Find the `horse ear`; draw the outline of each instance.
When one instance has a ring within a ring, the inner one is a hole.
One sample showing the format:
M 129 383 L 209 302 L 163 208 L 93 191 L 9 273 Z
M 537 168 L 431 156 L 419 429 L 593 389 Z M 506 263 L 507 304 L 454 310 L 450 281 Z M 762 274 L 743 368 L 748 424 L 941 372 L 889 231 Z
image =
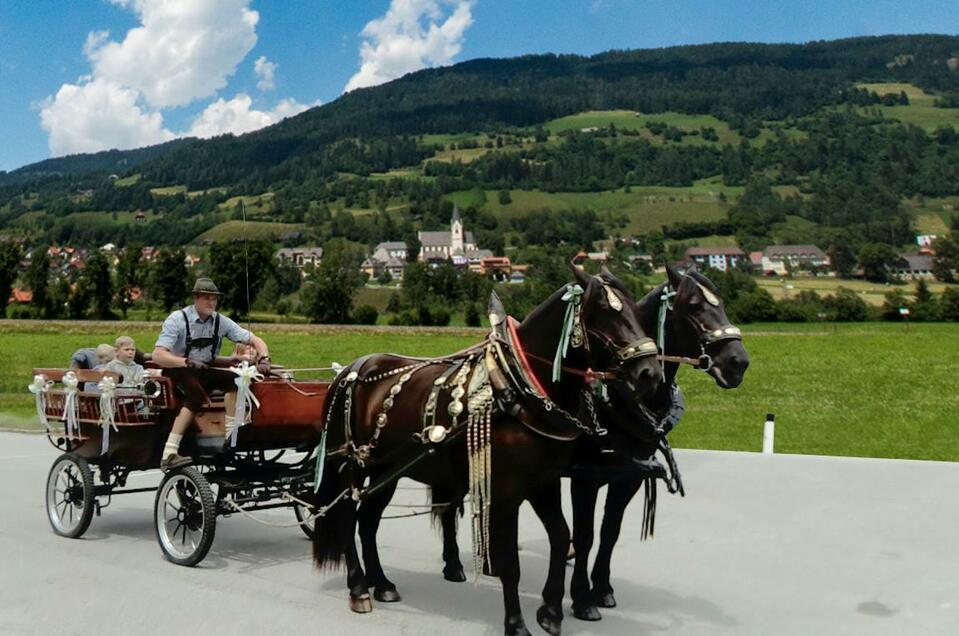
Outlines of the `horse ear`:
M 683 276 L 671 265 L 667 262 L 665 266 L 670 285 L 675 289 L 678 289 L 682 281 Z
M 506 317 L 505 309 L 497 294 L 493 291 L 490 295 L 488 306 L 488 316 L 492 327 L 495 327 L 505 321 Z
M 616 288 L 628 296 L 630 296 L 630 293 L 625 284 L 617 277 L 604 265 L 601 268 L 601 273 L 603 277 L 607 282 L 607 283 Z
M 570 268 L 578 283 L 585 289 L 587 288 L 590 282 L 593 277 L 586 273 L 583 269 L 571 262 L 570 263 Z

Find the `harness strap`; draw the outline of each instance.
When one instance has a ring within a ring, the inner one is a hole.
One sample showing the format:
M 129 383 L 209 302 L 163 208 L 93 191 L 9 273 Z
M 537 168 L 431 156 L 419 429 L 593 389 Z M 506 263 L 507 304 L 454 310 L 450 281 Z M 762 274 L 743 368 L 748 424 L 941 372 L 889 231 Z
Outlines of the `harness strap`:
M 198 338 L 194 341 L 191 334 L 190 327 L 190 322 L 184 310 L 180 309 L 185 325 L 186 332 L 185 336 L 186 346 L 184 357 L 188 358 L 191 351 L 194 346 L 194 342 L 198 343 L 198 348 L 211 347 L 210 354 L 210 363 L 214 362 L 219 349 L 221 339 L 219 335 L 220 314 L 217 312 L 214 317 L 213 336 L 209 338 Z

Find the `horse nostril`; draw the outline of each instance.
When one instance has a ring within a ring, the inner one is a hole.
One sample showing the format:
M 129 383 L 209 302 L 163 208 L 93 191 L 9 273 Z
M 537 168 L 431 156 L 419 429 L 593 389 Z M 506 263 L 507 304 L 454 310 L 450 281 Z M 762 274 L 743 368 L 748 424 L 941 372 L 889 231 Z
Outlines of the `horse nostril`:
M 730 358 L 730 363 L 733 368 L 741 372 L 745 371 L 749 364 L 748 358 L 745 358 L 735 355 Z

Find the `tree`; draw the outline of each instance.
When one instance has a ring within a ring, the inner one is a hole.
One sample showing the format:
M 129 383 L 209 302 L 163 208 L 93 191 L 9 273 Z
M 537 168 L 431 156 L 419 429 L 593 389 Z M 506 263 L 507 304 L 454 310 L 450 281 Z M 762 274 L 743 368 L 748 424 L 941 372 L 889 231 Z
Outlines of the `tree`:
M 22 255 L 21 249 L 19 245 L 10 241 L 0 241 L 0 304 L 0 317 L 4 317 L 7 303 L 11 293 L 13 284 L 17 277 L 19 265 Z
M 512 203 L 511 194 L 509 190 L 504 190 L 498 191 L 498 201 L 500 205 L 507 205 Z
M 959 267 L 959 244 L 951 238 L 943 237 L 935 240 L 932 246 L 935 251 L 935 255 L 933 263 L 932 271 L 937 280 L 945 282 L 955 282 L 955 272 Z
M 866 279 L 873 282 L 885 282 L 889 280 L 891 270 L 894 266 L 899 257 L 895 251 L 890 245 L 882 243 L 868 243 L 861 248 L 859 255 L 859 261 Z
M 113 296 L 113 284 L 111 276 L 110 265 L 106 255 L 101 251 L 95 250 L 87 260 L 86 267 L 83 273 L 83 278 L 87 280 L 91 290 L 94 313 L 97 318 L 104 319 L 112 317 L 111 307 Z
M 357 246 L 341 239 L 333 239 L 324 245 L 324 257 L 319 267 L 311 278 L 310 290 L 304 289 L 306 314 L 314 322 L 344 324 L 350 322 L 350 314 L 354 295 L 357 285 L 360 280 L 359 267 L 363 257 L 363 251 Z
M 145 276 L 142 260 L 142 247 L 138 244 L 131 244 L 124 249 L 117 265 L 116 279 L 117 285 L 117 303 L 120 308 L 124 320 L 126 319 L 128 310 L 134 301 L 134 290 L 142 287 Z
M 908 307 L 908 300 L 904 291 L 900 289 L 895 289 L 884 294 L 884 302 L 882 306 L 882 316 L 883 320 L 892 321 L 899 321 L 904 318 L 899 309 Z
M 948 321 L 959 322 L 959 288 L 955 287 L 948 287 L 944 290 L 940 300 L 939 307 L 940 311 L 939 316 L 941 320 Z
M 221 307 L 231 309 L 233 314 L 241 317 L 249 314 L 250 306 L 267 280 L 272 278 L 275 266 L 273 243 L 263 240 L 251 240 L 249 241 L 219 242 L 210 245 L 210 276 L 224 295 L 221 300 Z
M 24 277 L 24 281 L 32 293 L 32 304 L 35 309 L 37 317 L 47 317 L 49 312 L 48 283 L 50 264 L 49 256 L 45 245 L 35 249 L 29 266 Z
M 180 305 L 186 299 L 188 292 L 187 270 L 185 264 L 185 251 L 181 248 L 162 248 L 159 252 L 151 272 L 151 286 L 154 297 L 160 302 L 165 312 L 170 312 L 175 305 Z
M 856 256 L 846 242 L 837 242 L 830 245 L 827 251 L 833 271 L 841 278 L 847 278 L 851 275 L 856 263 Z
M 938 304 L 931 292 L 928 285 L 925 280 L 920 279 L 916 284 L 915 297 L 914 301 L 910 306 L 910 319 L 917 321 L 932 321 L 937 319 L 939 314 Z
M 824 300 L 824 304 L 828 311 L 830 320 L 840 322 L 859 322 L 867 320 L 868 316 L 868 309 L 866 303 L 855 291 L 843 287 L 839 287 L 834 296 L 827 296 Z

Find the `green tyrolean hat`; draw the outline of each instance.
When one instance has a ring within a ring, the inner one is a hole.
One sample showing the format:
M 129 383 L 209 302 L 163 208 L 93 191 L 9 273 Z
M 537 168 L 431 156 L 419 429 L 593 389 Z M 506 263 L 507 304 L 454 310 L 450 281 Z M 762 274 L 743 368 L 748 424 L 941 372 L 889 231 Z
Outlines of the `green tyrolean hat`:
M 192 292 L 194 294 L 212 294 L 222 296 L 223 294 L 218 289 L 214 282 L 209 278 L 198 278 L 195 282 Z

